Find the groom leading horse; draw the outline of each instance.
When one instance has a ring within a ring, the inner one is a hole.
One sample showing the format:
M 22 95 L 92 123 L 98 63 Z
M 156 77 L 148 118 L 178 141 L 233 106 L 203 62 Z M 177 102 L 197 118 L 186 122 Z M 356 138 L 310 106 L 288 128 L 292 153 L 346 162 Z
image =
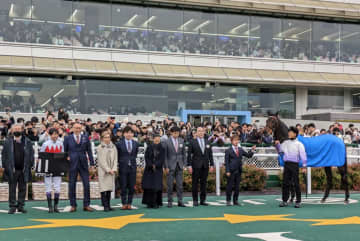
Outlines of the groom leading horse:
M 321 136 L 307 138 L 302 136 L 297 137 L 299 141 L 304 144 L 308 159 L 307 162 L 307 166 L 314 167 L 324 167 L 327 180 L 327 184 L 325 192 L 321 202 L 324 203 L 328 197 L 332 186 L 332 166 L 336 166 L 338 169 L 341 176 L 341 185 L 345 190 L 345 203 L 348 204 L 349 196 L 349 190 L 347 176 L 347 170 L 346 147 L 341 139 L 333 135 L 326 134 Z M 278 114 L 270 114 L 266 122 L 266 127 L 269 133 L 273 133 L 274 139 L 279 141 L 281 143 L 288 139 L 288 127 L 284 122 L 280 120 Z

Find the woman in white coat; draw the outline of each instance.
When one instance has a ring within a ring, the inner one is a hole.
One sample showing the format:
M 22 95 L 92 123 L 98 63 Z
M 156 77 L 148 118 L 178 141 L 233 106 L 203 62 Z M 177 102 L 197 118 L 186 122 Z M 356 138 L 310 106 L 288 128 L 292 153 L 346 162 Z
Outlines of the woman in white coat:
M 110 205 L 111 193 L 115 187 L 115 178 L 117 170 L 118 160 L 117 150 L 115 145 L 111 141 L 111 137 L 109 132 L 105 131 L 101 134 L 101 144 L 97 148 L 98 173 L 100 190 L 102 203 L 104 207 L 105 212 L 113 210 Z

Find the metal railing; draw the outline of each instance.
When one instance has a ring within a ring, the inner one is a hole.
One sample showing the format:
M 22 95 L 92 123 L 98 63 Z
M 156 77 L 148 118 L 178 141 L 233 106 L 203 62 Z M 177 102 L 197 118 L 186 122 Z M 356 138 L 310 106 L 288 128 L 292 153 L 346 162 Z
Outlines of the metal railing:
M 278 159 L 278 155 L 274 147 L 258 147 L 255 153 L 252 158 L 244 158 L 242 163 L 249 165 L 253 165 L 259 168 L 267 170 L 281 170 L 281 166 L 279 166 Z M 216 193 L 219 197 L 220 193 L 221 180 L 220 171 L 221 167 L 224 165 L 225 159 L 225 152 L 228 147 L 216 147 L 212 147 L 215 167 L 216 173 Z M 360 163 L 360 147 L 347 147 L 347 152 L 348 164 Z M 137 166 L 141 168 L 145 167 L 145 155 L 146 145 L 143 147 L 139 147 L 139 151 L 137 157 Z M 307 188 L 308 194 L 311 194 L 311 169 L 309 166 L 307 169 Z M 40 147 L 36 141 L 34 144 L 34 151 L 35 159 L 37 159 Z M 94 143 L 95 142 L 91 142 L 93 155 L 95 161 L 96 163 L 96 147 Z M 4 146 L 0 145 L 0 159 L 1 161 L 1 152 L 3 147 Z M 251 149 L 248 147 L 243 147 L 243 149 L 247 150 Z M 2 162 L 0 161 L 0 167 L 2 167 Z

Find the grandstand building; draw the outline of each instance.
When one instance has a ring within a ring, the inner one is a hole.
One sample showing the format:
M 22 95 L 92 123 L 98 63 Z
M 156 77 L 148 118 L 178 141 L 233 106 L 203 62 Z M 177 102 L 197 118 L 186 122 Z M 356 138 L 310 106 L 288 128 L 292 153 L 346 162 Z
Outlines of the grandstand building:
M 63 107 L 70 113 L 95 113 L 116 115 L 143 114 L 156 112 L 177 116 L 182 109 L 210 110 L 251 111 L 253 116 L 263 116 L 269 111 L 279 111 L 284 118 L 331 118 L 331 114 L 336 113 L 337 117 L 347 119 L 347 114 L 357 112 L 360 106 L 360 1 L 312 0 L 140 0 L 117 1 L 43 0 L 0 0 L 0 112 L 9 106 L 13 112 L 38 113 Z

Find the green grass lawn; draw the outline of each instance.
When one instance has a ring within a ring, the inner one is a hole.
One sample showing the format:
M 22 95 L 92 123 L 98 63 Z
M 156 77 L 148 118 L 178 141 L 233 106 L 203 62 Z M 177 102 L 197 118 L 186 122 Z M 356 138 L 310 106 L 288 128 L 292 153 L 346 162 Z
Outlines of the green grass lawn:
M 305 200 L 302 209 L 296 209 L 291 206 L 284 208 L 278 208 L 278 195 L 252 196 L 240 196 L 242 206 L 225 206 L 224 197 L 209 197 L 210 206 L 192 207 L 190 197 L 184 200 L 189 206 L 185 208 L 174 207 L 170 209 L 165 206 L 159 209 L 146 209 L 141 203 L 141 199 L 136 199 L 134 203 L 137 209 L 129 211 L 121 211 L 118 199 L 112 201 L 115 211 L 106 213 L 100 210 L 99 200 L 92 200 L 92 204 L 98 211 L 91 213 L 82 212 L 82 201 L 78 202 L 79 207 L 76 213 L 67 213 L 69 201 L 62 201 L 60 206 L 66 209 L 61 214 L 47 214 L 45 202 L 26 202 L 27 214 L 7 215 L 7 203 L 0 203 L 0 241 L 130 241 L 138 240 L 143 241 L 157 240 L 162 241 L 233 241 L 263 240 L 280 241 L 292 240 L 313 241 L 358 241 L 360 236 L 360 216 L 360 210 L 359 206 L 360 194 L 354 194 L 349 205 L 343 205 L 343 195 L 333 195 L 328 204 L 319 204 L 320 196 L 315 194 Z

